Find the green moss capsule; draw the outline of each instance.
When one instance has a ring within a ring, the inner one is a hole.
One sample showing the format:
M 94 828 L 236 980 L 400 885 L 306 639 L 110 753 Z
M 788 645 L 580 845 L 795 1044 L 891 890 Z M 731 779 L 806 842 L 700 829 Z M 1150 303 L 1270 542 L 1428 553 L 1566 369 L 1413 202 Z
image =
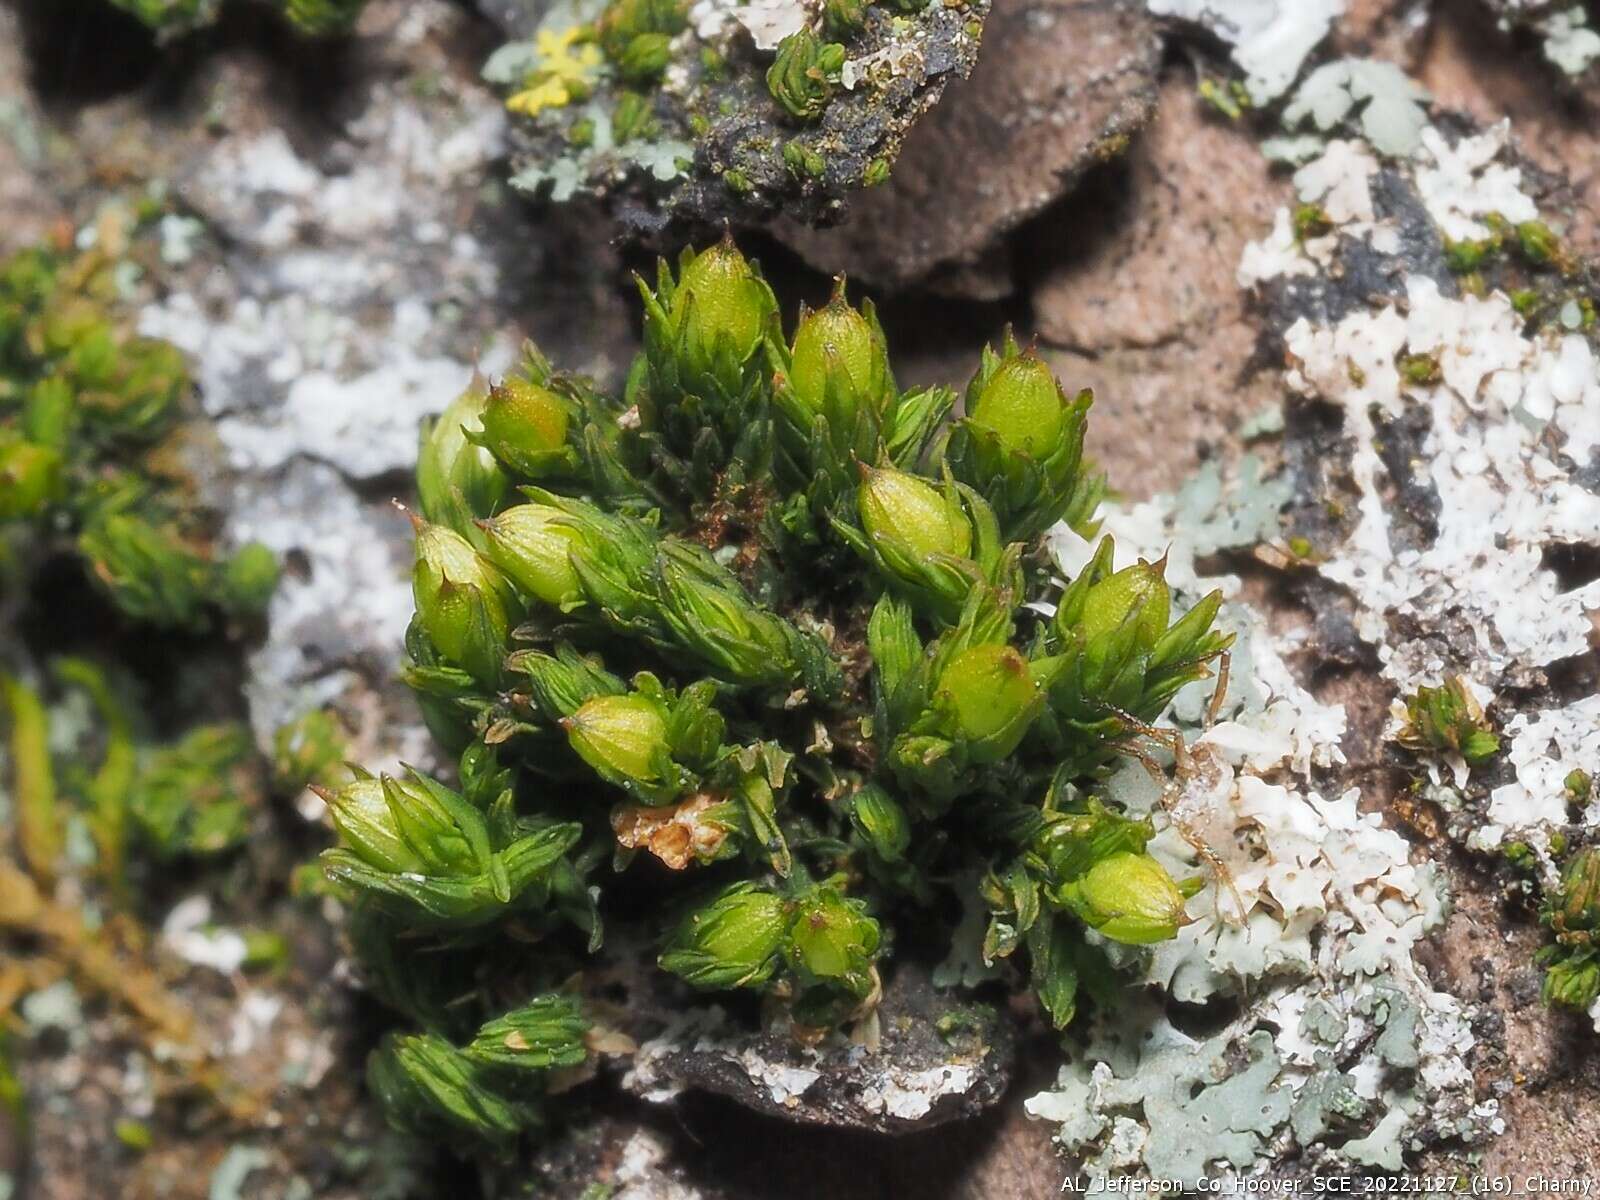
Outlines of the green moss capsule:
M 843 423 L 851 423 L 859 409 L 870 409 L 881 418 L 893 403 L 895 392 L 884 336 L 874 321 L 848 303 L 840 286 L 825 307 L 803 314 L 790 351 L 791 365 L 788 380 L 799 400 L 814 412 L 831 414 Z
M 972 527 L 959 501 L 925 479 L 891 468 L 865 468 L 858 493 L 858 506 L 864 530 L 875 545 L 891 547 L 909 556 L 945 555 L 963 557 L 972 549 Z
M 1011 646 L 990 644 L 972 647 L 956 656 L 942 671 L 936 686 L 936 701 L 949 716 L 948 734 L 969 744 L 974 762 L 996 762 L 1012 754 L 1043 706 L 1044 696 L 1025 658 Z
M 440 525 L 419 521 L 412 583 L 418 619 L 428 637 L 446 659 L 462 667 L 479 681 L 490 685 L 499 678 L 511 625 L 511 589 L 505 577 L 460 535 Z
M 1009 359 L 1001 365 L 982 388 L 967 414 L 968 420 L 977 428 L 993 435 L 1005 450 L 1044 460 L 1054 451 L 1065 433 L 1068 420 L 1068 404 L 1047 364 L 1029 353 Z
M 546 505 L 534 503 L 511 507 L 482 524 L 487 557 L 525 594 L 561 611 L 567 611 L 583 603 L 584 594 L 580 578 L 569 553 L 578 531 L 564 521 L 561 511 Z
M 603 777 L 618 782 L 629 781 L 650 784 L 662 781 L 661 761 L 670 754 L 667 738 L 666 714 L 658 701 L 636 694 L 599 696 L 585 702 L 563 723 L 571 745 L 581 758 Z
M 1091 588 L 1086 599 L 1079 628 L 1086 640 L 1101 637 L 1131 623 L 1142 643 L 1151 644 L 1167 629 L 1171 604 L 1170 590 L 1165 581 L 1162 567 L 1141 561 L 1113 574 Z
M 1185 911 L 1185 895 L 1164 868 L 1149 854 L 1124 852 L 1098 861 L 1082 878 L 1063 887 L 1063 900 L 1086 925 L 1114 941 L 1140 945 L 1171 939 L 1190 920 Z
M 661 967 L 698 987 L 718 989 L 759 987 L 770 979 L 778 965 L 789 916 L 788 907 L 778 895 L 743 882 L 726 889 L 711 900 L 694 908 L 676 926 L 658 960 Z

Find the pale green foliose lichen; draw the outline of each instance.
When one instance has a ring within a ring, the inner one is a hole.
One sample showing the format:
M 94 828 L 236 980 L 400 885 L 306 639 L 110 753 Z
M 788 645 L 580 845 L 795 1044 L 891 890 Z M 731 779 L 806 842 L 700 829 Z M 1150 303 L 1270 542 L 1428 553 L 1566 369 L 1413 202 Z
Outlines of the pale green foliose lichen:
M 1394 64 L 1374 59 L 1345 59 L 1319 66 L 1296 89 L 1282 112 L 1283 126 L 1291 133 L 1308 126 L 1325 136 L 1338 128 L 1358 132 L 1375 151 L 1389 158 L 1406 159 L 1416 151 L 1427 117 L 1428 93 Z M 1299 157 L 1305 144 L 1297 140 L 1275 140 L 1264 147 L 1270 156 Z

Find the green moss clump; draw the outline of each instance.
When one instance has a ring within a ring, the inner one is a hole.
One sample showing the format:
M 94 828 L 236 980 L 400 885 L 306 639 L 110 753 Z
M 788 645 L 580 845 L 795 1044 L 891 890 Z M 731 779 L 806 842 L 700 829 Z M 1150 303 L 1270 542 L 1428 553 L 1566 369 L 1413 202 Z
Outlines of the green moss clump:
M 1439 687 L 1421 686 L 1412 696 L 1405 698 L 1406 721 L 1397 738 L 1401 745 L 1415 752 L 1458 754 L 1471 766 L 1487 763 L 1500 749 L 1500 740 L 1480 705 L 1461 677 L 1452 677 Z
M 839 83 L 841 70 L 845 60 L 845 47 L 837 43 L 825 43 L 804 27 L 785 38 L 778 47 L 776 58 L 765 76 L 769 92 L 791 118 L 804 122 L 814 121 L 822 115 Z
M 1488 258 L 1500 249 L 1501 242 L 1496 236 L 1484 239 L 1445 240 L 1445 254 L 1446 264 L 1453 273 L 1460 275 L 1479 271 L 1485 264 Z
M 630 85 L 646 85 L 658 80 L 671 60 L 671 42 L 687 25 L 687 4 L 682 0 L 612 0 L 597 22 L 597 37 L 601 47 L 621 78 Z
M 1574 851 L 1563 866 L 1560 885 L 1547 896 L 1541 911 L 1541 921 L 1551 932 L 1553 941 L 1539 952 L 1535 959 L 1546 967 L 1543 989 L 1545 1002 L 1586 1012 L 1600 996 L 1600 848 L 1590 847 Z
M 1441 377 L 1441 365 L 1437 356 L 1429 354 L 1410 354 L 1402 357 L 1399 364 L 1401 376 L 1406 382 L 1422 385 L 1437 382 Z
M 1292 223 L 1297 240 L 1302 241 L 1326 235 L 1333 229 L 1333 223 L 1323 206 L 1310 203 L 1303 203 L 1296 206 L 1292 218 Z
M 135 335 L 116 301 L 116 261 L 97 250 L 74 256 L 41 246 L 0 262 L 0 547 L 19 574 L 27 563 L 65 550 L 77 554 L 90 578 L 127 617 L 159 626 L 200 630 L 220 614 L 241 617 L 261 613 L 275 585 L 278 565 L 264 547 L 251 545 L 224 559 L 213 548 L 208 516 L 195 508 L 182 473 L 182 412 L 191 388 L 183 358 L 172 344 Z
M 936 945 L 953 934 L 956 880 L 977 880 L 991 914 L 986 956 L 1014 959 L 1056 1026 L 1071 1022 L 1084 994 L 1114 996 L 1117 980 L 1103 939 L 1141 945 L 1175 936 L 1198 880 L 1176 882 L 1145 848 L 1155 830 L 1093 797 L 1098 782 L 1184 684 L 1203 677 L 1231 640 L 1212 631 L 1220 594 L 1178 611 L 1159 563 L 1117 564 L 1109 538 L 1060 594 L 1042 549 L 1046 530 L 1063 519 L 1089 531 L 1102 485 L 1081 457 L 1090 395 L 1066 393 L 1045 363 L 1010 339 L 985 354 L 968 389 L 965 418 L 950 424 L 951 389 L 898 387 L 874 309 L 837 294 L 784 333 L 776 300 L 757 268 L 728 239 L 643 282 L 644 347 L 622 396 L 607 396 L 530 349 L 513 386 L 562 404 L 565 452 L 495 457 L 489 486 L 481 446 L 522 446 L 497 418 L 493 438 L 479 435 L 495 393 L 468 394 L 423 445 L 416 594 L 405 673 L 437 738 L 461 759 L 458 779 L 364 777 L 326 795 L 342 844 L 323 857 L 328 875 L 355 906 L 355 939 L 379 993 L 418 1030 L 391 1040 L 373 1060 L 374 1084 L 402 1128 L 465 1129 L 493 1143 L 538 1124 L 547 1077 L 539 1061 L 479 1053 L 505 1024 L 505 996 L 558 996 L 608 938 L 655 944 L 659 966 L 691 991 L 759 993 L 770 1015 L 806 1038 L 871 1017 L 882 995 L 882 966 L 913 929 Z

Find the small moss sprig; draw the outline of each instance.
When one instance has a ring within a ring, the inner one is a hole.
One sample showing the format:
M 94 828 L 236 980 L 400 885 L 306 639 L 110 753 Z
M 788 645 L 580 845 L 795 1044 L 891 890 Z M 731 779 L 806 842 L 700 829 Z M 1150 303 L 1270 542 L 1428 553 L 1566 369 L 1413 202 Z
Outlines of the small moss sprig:
M 632 85 L 648 85 L 659 79 L 670 62 L 672 38 L 688 27 L 686 0 L 611 0 L 596 24 L 596 37 L 607 58 L 621 79 Z
M 1572 852 L 1563 868 L 1560 886 L 1547 896 L 1540 915 L 1541 921 L 1551 932 L 1553 941 L 1535 956 L 1545 969 L 1543 996 L 1546 1002 L 1586 1012 L 1600 997 L 1600 849 L 1589 847 Z
M 846 53 L 843 44 L 822 41 L 806 27 L 785 37 L 778 47 L 775 60 L 765 76 L 769 92 L 790 117 L 803 122 L 812 121 L 821 116 L 839 83 Z
M 1416 753 L 1457 753 L 1471 766 L 1481 766 L 1498 754 L 1500 742 L 1480 704 L 1461 677 L 1453 677 L 1438 687 L 1423 685 L 1401 703 L 1404 719 L 1396 740 L 1404 747 Z
M 550 1038 L 517 1032 L 504 998 L 566 996 L 611 929 L 654 940 L 660 968 L 699 992 L 752 991 L 801 1039 L 873 1019 L 898 934 L 910 924 L 950 936 L 951 880 L 982 878 L 990 960 L 1014 962 L 1055 1025 L 1067 1025 L 1087 993 L 1115 1004 L 1117 980 L 1102 940 L 1143 945 L 1175 936 L 1198 880 L 1175 881 L 1146 848 L 1156 830 L 1095 798 L 1096 782 L 1184 684 L 1202 678 L 1230 640 L 1212 631 L 1219 596 L 1177 615 L 1159 562 L 1115 568 L 1112 542 L 1058 595 L 1042 534 L 1060 520 L 1089 531 L 1103 485 L 1082 458 L 1090 395 L 1065 393 L 1042 361 L 1009 338 L 984 356 L 957 422 L 950 388 L 901 389 L 871 303 L 852 305 L 843 287 L 785 335 L 776 300 L 757 268 L 727 239 L 640 283 L 644 347 L 619 398 L 529 352 L 513 376 L 467 393 L 425 431 L 419 460 L 415 602 L 405 673 L 435 734 L 460 760 L 459 781 L 363 777 L 326 796 L 342 842 L 323 861 L 354 906 L 351 935 L 377 992 L 413 1025 L 374 1058 L 373 1083 L 402 1127 L 468 1129 L 497 1145 L 542 1121 L 543 1059 L 488 1060 L 475 1048 L 502 1033 L 539 1046 Z

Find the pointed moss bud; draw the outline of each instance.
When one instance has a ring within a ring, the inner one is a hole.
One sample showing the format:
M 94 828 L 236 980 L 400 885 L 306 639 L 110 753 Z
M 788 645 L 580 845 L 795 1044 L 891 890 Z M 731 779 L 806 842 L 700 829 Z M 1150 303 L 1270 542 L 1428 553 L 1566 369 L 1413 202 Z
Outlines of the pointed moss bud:
M 766 80 L 769 92 L 790 116 L 802 121 L 811 121 L 821 116 L 837 87 L 845 58 L 844 45 L 821 42 L 809 28 L 804 27 L 783 39 L 779 44 L 775 61 L 767 72 Z
M 1190 919 L 1186 913 L 1184 893 L 1163 867 L 1150 854 L 1120 852 L 1098 861 L 1084 876 L 1061 887 L 1061 899 L 1086 925 L 1114 941 L 1139 945 L 1171 939 Z
M 814 312 L 804 309 L 788 352 L 774 349 L 773 398 L 780 442 L 797 472 L 787 486 L 806 493 L 817 510 L 835 508 L 848 494 L 853 484 L 855 464 L 885 462 L 897 423 L 899 396 L 890 368 L 885 340 L 870 300 L 857 309 L 846 301 L 844 280 L 840 276 L 829 304 Z
M 583 603 L 584 596 L 579 576 L 572 563 L 569 552 L 577 533 L 570 524 L 563 523 L 561 511 L 550 506 L 534 503 L 512 507 L 483 523 L 486 556 L 525 594 L 562 611 L 567 611 Z
M 667 781 L 661 763 L 669 756 L 667 715 L 660 703 L 653 698 L 636 694 L 608 695 L 592 697 L 562 722 L 574 751 L 599 774 L 610 782 L 657 785 Z
M 388 1035 L 368 1060 L 367 1083 L 392 1125 L 403 1132 L 427 1136 L 447 1129 L 458 1136 L 463 1133 L 495 1143 L 507 1142 L 536 1119 L 533 1111 L 509 1100 L 493 1087 L 486 1071 L 437 1034 L 426 1033 L 411 1035 Z
M 971 549 L 972 533 L 970 522 L 958 500 L 927 480 L 898 470 L 866 467 L 858 491 L 858 505 L 864 531 L 876 546 L 891 545 L 918 559 L 932 554 L 965 557 Z
M 490 451 L 468 439 L 467 429 L 477 429 L 489 394 L 481 385 L 474 385 L 457 397 L 435 421 L 423 427 L 416 471 L 418 496 L 423 515 L 430 520 L 465 534 L 470 520 L 489 516 L 502 501 L 511 482 Z
M 1043 706 L 1044 694 L 1022 654 L 1008 645 L 989 644 L 972 647 L 958 654 L 942 671 L 936 685 L 935 702 L 945 715 L 945 735 L 968 743 L 973 762 L 996 762 L 1012 754 Z
M 653 386 L 663 399 L 680 393 L 703 398 L 713 403 L 720 417 L 737 422 L 737 404 L 751 388 L 765 381 L 759 351 L 768 336 L 775 336 L 779 328 L 777 300 L 757 269 L 728 237 L 698 253 L 684 252 L 675 283 L 664 263 L 658 271 L 658 291 L 652 294 L 640 284 L 646 303 L 645 342 Z
M 1558 1004 L 1586 1013 L 1600 997 L 1600 956 L 1589 954 L 1554 963 L 1547 968 L 1543 988 L 1543 998 L 1547 1004 Z
M 896 862 L 902 859 L 911 842 L 910 820 L 903 807 L 883 788 L 869 783 L 860 789 L 852 799 L 850 811 L 851 822 L 875 853 L 887 862 Z
M 790 623 L 752 602 L 738 581 L 701 549 L 668 539 L 656 563 L 662 617 L 676 643 L 728 683 L 761 686 L 788 686 L 800 681 L 824 691 L 829 689 L 826 649 L 814 635 L 803 634 Z
M 497 919 L 536 881 L 544 879 L 549 887 L 569 866 L 562 859 L 583 834 L 577 823 L 516 824 L 494 817 L 486 819 L 466 798 L 414 772 L 409 779 L 380 781 L 389 814 L 388 826 L 422 866 L 398 871 L 391 868 L 388 849 L 369 862 L 356 843 L 322 852 L 324 874 L 337 883 L 367 896 L 387 912 L 417 928 L 465 928 Z
M 1560 900 L 1554 911 L 1559 918 L 1560 932 L 1586 934 L 1600 931 L 1600 848 L 1590 847 L 1574 853 L 1563 872 Z
M 566 442 L 571 414 L 568 402 L 543 385 L 519 376 L 510 376 L 492 389 L 481 411 L 481 433 L 468 435 L 493 454 L 499 461 L 525 477 L 533 479 L 570 467 L 575 457 Z
M 1142 560 L 1113 574 L 1093 586 L 1087 594 L 1081 619 L 1077 627 L 1087 641 L 1107 635 L 1131 623 L 1141 644 L 1149 648 L 1166 630 L 1170 612 L 1170 590 L 1164 579 L 1164 563 L 1153 565 Z
M 689 348 L 710 360 L 720 344 L 726 344 L 728 350 L 741 364 L 756 351 L 776 310 L 772 293 L 729 237 L 692 257 L 682 268 L 669 311 L 673 323 Z
M 869 308 L 865 313 L 846 302 L 842 280 L 828 304 L 820 309 L 803 314 L 793 340 L 788 381 L 797 399 L 811 412 L 824 415 L 833 428 L 852 428 L 863 410 L 883 421 L 893 405 L 896 394 L 885 338 Z
M 35 516 L 62 494 L 62 457 L 56 450 L 24 440 L 0 441 L 0 519 Z
M 710 989 L 758 987 L 765 983 L 776 969 L 788 922 L 788 907 L 781 898 L 748 882 L 731 886 L 709 902 L 690 912 L 672 932 L 658 961 L 660 966 L 695 986 Z
M 969 602 L 984 594 L 997 597 L 1021 582 L 1013 578 L 1019 548 L 1002 549 L 993 513 L 980 497 L 945 474 L 941 484 L 891 467 L 858 467 L 862 479 L 855 490 L 856 525 L 833 516 L 829 519 L 836 534 L 869 562 L 882 579 L 904 595 L 917 609 L 953 625 Z
M 1126 732 L 1119 711 L 1142 721 L 1154 721 L 1183 686 L 1209 676 L 1208 664 L 1231 645 L 1234 635 L 1212 631 L 1221 605 L 1221 592 L 1208 594 L 1168 627 L 1173 598 L 1164 578 L 1164 563 L 1141 562 L 1114 573 L 1115 545 L 1110 537 L 1102 539 L 1093 557 L 1062 594 L 1046 638 L 1048 652 L 1063 660 L 1049 685 L 1051 710 L 1073 735 L 1060 749 L 1083 766 L 1116 753 L 1116 742 Z
M 969 405 L 967 417 L 974 426 L 993 434 L 1004 449 L 1042 460 L 1054 451 L 1066 428 L 1068 420 L 1068 405 L 1049 367 L 1035 356 L 1025 353 L 1005 360 L 982 387 L 974 403 Z
M 318 788 L 318 794 L 328 806 L 330 818 L 344 846 L 366 865 L 382 871 L 423 873 L 425 869 L 422 859 L 405 841 L 391 812 L 382 782 L 376 778 L 366 777 L 357 779 L 336 791 Z
M 799 901 L 791 920 L 785 953 L 791 967 L 805 983 L 831 983 L 841 985 L 858 998 L 866 997 L 873 985 L 871 966 L 881 940 L 878 922 L 866 915 L 862 901 L 845 898 L 834 886 L 819 886 Z
M 558 994 L 539 996 L 529 1003 L 483 1025 L 463 1053 L 476 1062 L 497 1066 L 537 1069 L 580 1066 L 587 1058 L 585 1039 L 589 1026 L 575 997 Z
M 363 776 L 335 792 L 318 792 L 328 804 L 331 817 L 351 853 L 370 867 L 389 872 L 412 872 L 437 876 L 471 876 L 486 870 L 490 857 L 489 829 L 481 813 L 460 794 L 413 770 L 403 781 L 386 775 L 376 780 Z
M 461 667 L 482 684 L 493 686 L 499 679 L 511 625 L 509 584 L 497 568 L 477 553 L 464 538 L 444 526 L 418 521 L 417 525 L 416 558 L 413 573 L 413 592 L 418 618 L 425 633 L 444 658 Z
M 481 813 L 454 791 L 414 771 L 404 781 L 387 775 L 380 776 L 380 784 L 397 832 L 416 855 L 422 860 L 426 873 L 433 875 L 471 875 L 486 869 L 490 851 L 488 831 Z
M 1092 395 L 1087 389 L 1068 399 L 1047 365 L 1031 351 L 1022 351 L 1008 333 L 1000 353 L 985 347 L 981 367 L 965 392 L 966 417 L 953 428 L 947 447 L 947 458 L 955 476 L 978 491 L 993 506 L 1006 541 L 1027 541 L 1057 522 L 1065 520 L 1076 529 L 1088 525 L 1103 489 L 1103 481 L 1083 472 L 1083 443 Z

